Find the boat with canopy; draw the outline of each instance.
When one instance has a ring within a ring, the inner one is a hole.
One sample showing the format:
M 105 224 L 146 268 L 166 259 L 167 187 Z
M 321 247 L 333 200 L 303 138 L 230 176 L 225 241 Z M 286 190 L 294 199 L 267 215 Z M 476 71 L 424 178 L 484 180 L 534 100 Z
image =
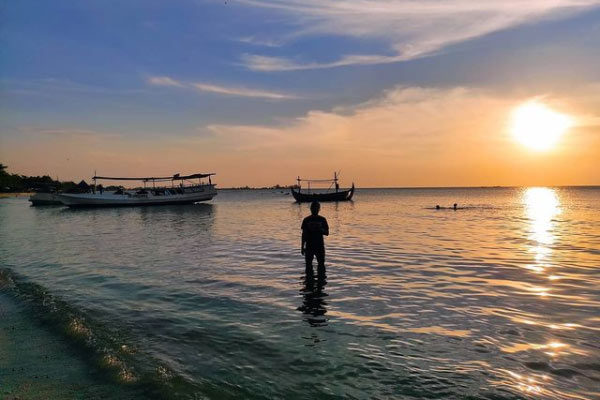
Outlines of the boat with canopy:
M 36 192 L 29 197 L 29 201 L 30 201 L 32 206 L 60 205 L 63 203 L 57 198 L 58 194 L 55 192 Z
M 215 173 L 198 173 L 189 175 L 176 174 L 168 177 L 143 177 L 139 178 L 129 177 L 110 177 L 93 175 L 93 185 L 90 191 L 86 193 L 75 193 L 71 194 L 65 193 L 58 194 L 57 198 L 64 204 L 71 207 L 135 206 L 189 204 L 211 200 L 217 193 L 215 186 L 212 182 L 211 177 Z M 118 181 L 137 181 L 143 183 L 143 187 L 135 189 L 125 189 L 121 187 L 113 191 L 105 191 L 101 185 L 97 185 L 97 180 Z
M 354 182 L 349 190 L 340 190 L 338 182 L 338 177 L 339 173 L 334 173 L 334 179 L 301 179 L 298 175 L 297 180 L 297 187 L 290 190 L 296 202 L 308 202 L 317 201 L 321 202 L 344 201 L 348 201 L 352 199 L 355 189 Z M 324 190 L 311 188 L 311 184 L 315 183 L 320 184 L 325 184 L 329 183 L 329 187 Z M 302 191 L 302 182 L 307 182 L 307 188 Z

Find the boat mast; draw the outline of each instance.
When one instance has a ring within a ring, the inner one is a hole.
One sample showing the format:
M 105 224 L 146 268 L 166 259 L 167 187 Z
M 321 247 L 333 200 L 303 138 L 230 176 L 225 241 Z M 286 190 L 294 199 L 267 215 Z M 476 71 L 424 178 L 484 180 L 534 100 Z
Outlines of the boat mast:
M 334 171 L 334 182 L 336 194 L 338 192 L 339 188 L 337 174 L 338 173 Z

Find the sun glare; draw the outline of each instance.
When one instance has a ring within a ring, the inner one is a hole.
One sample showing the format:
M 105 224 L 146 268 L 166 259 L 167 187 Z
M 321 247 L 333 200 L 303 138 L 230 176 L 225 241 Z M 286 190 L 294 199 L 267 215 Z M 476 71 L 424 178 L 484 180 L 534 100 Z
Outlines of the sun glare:
M 531 149 L 538 151 L 548 150 L 554 146 L 562 134 L 564 134 L 573 124 L 571 117 L 567 115 L 555 111 L 543 104 L 536 101 L 531 101 L 521 105 L 513 111 L 511 129 L 514 136 L 520 143 Z

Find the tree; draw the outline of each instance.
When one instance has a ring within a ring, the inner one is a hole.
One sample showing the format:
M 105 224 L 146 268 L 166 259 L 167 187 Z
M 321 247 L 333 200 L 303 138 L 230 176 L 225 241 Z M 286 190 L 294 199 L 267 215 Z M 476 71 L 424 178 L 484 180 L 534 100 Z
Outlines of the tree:
M 11 186 L 11 175 L 6 172 L 7 166 L 1 163 L 0 164 L 0 192 L 5 192 L 10 190 Z
M 16 174 L 11 174 L 7 172 L 7 166 L 1 163 L 0 164 L 0 192 L 12 192 L 36 190 L 49 190 L 59 186 L 60 182 L 54 180 L 49 176 L 27 176 Z

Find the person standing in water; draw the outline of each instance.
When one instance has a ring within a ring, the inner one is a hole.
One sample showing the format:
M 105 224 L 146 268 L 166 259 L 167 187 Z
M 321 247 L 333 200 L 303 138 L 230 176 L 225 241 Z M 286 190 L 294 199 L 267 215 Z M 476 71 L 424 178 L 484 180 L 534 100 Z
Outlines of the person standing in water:
M 323 236 L 329 236 L 329 229 L 327 221 L 324 217 L 319 215 L 320 205 L 318 201 L 311 202 L 311 215 L 305 218 L 302 223 L 302 235 L 301 254 L 305 255 L 307 277 L 313 274 L 313 270 L 312 261 L 315 256 L 318 264 L 318 274 L 320 278 L 325 278 L 325 255 L 324 240 Z

